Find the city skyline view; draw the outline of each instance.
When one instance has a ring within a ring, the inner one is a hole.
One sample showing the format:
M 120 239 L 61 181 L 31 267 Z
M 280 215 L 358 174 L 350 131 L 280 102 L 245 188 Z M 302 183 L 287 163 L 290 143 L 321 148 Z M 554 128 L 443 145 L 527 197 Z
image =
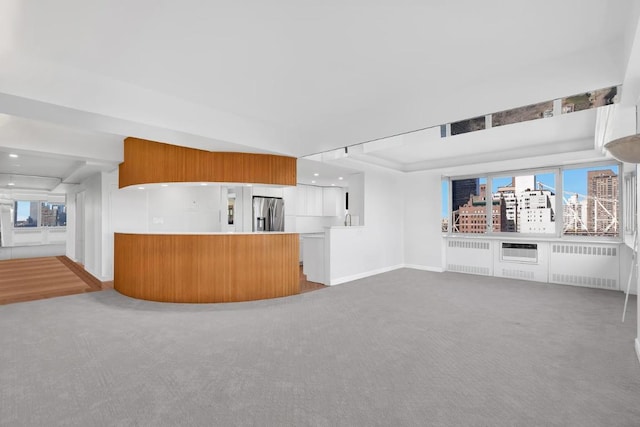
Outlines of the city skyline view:
M 32 226 L 62 226 L 66 225 L 66 209 L 64 203 L 51 203 L 35 201 L 16 201 L 14 205 L 15 212 L 14 223 L 14 227 Z
M 583 217 L 587 221 L 586 211 L 580 213 L 576 212 L 577 205 L 584 205 L 584 209 L 588 209 L 588 215 L 595 215 L 592 204 L 585 201 L 591 196 L 598 202 L 598 230 L 591 230 L 593 221 L 579 230 L 574 227 L 570 230 L 566 224 L 562 232 L 577 234 L 603 233 L 607 235 L 617 235 L 619 214 L 618 210 L 619 166 L 615 164 L 562 170 L 562 205 L 556 208 L 552 195 L 557 193 L 560 189 L 556 182 L 556 175 L 553 171 L 528 175 L 508 176 L 492 176 L 490 193 L 493 194 L 493 203 L 504 198 L 503 194 L 522 194 L 526 190 L 543 190 L 547 194 L 545 203 L 551 207 L 551 217 L 546 220 L 554 223 L 554 216 L 563 215 L 566 221 L 570 220 L 575 222 L 577 217 Z M 450 221 L 449 214 L 452 192 L 458 194 L 457 199 L 463 198 L 463 194 L 481 193 L 480 187 L 487 187 L 487 177 L 442 181 L 442 205 L 441 216 L 444 230 L 446 230 L 446 224 Z M 455 232 L 468 232 L 458 227 L 462 226 L 466 229 L 462 222 L 458 225 L 458 214 L 454 216 Z M 609 180 L 605 187 L 599 184 L 599 190 L 595 190 L 596 180 L 602 181 L 602 179 Z M 459 199 L 453 206 L 452 213 L 457 206 L 461 206 Z M 482 228 L 475 226 L 475 232 L 482 232 Z M 503 228 L 493 231 L 515 231 Z M 449 188 L 451 182 L 457 183 L 453 188 Z M 474 208 L 477 216 L 482 211 Z M 474 197 L 474 206 L 480 199 Z M 462 214 L 469 213 L 468 207 Z M 541 229 L 550 232 L 549 227 Z M 605 219 L 602 215 L 607 215 L 609 219 Z M 478 220 L 471 220 L 476 225 Z M 499 217 L 493 220 L 500 222 Z M 611 182 L 611 176 L 615 181 Z

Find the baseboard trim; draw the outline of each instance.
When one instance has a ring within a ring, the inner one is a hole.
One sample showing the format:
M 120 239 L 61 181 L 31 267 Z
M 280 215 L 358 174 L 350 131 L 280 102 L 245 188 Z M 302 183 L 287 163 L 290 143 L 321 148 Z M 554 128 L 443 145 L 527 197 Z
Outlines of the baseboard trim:
M 405 264 L 404 267 L 407 268 L 415 269 L 420 270 L 433 272 L 437 272 L 441 273 L 445 271 L 445 269 L 441 267 L 436 267 L 420 265 L 412 264 Z
M 379 274 L 395 270 L 405 267 L 403 263 L 395 266 L 385 267 L 380 269 L 372 270 L 365 272 L 330 280 L 330 286 L 338 285 L 344 283 L 349 282 L 360 279 Z
M 638 360 L 640 363 L 640 342 L 638 338 L 636 338 L 635 341 L 635 349 Z
M 104 288 L 102 282 L 97 278 L 93 275 L 87 271 L 79 264 L 73 261 L 66 256 L 57 256 L 56 258 L 64 264 L 77 276 L 93 289 L 93 291 L 100 290 Z

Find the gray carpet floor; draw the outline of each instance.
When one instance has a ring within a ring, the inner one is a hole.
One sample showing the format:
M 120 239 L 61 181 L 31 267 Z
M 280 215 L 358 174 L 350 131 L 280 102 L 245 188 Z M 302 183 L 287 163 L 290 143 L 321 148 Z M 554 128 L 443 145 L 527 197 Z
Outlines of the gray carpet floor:
M 640 366 L 633 347 L 636 334 L 636 299 L 632 297 L 625 324 L 620 323 L 624 294 L 616 292 L 449 273 L 434 273 L 404 269 L 289 298 L 245 303 L 196 305 L 156 303 L 136 300 L 108 291 L 0 306 L 0 425 L 9 426 L 462 426 L 640 426 Z

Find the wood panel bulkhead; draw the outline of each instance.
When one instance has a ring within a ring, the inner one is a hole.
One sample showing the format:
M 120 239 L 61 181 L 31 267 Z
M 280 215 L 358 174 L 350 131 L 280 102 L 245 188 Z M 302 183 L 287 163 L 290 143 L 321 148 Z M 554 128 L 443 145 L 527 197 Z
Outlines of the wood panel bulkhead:
M 295 186 L 297 182 L 296 159 L 292 157 L 267 154 L 224 152 L 213 152 L 129 137 L 124 140 L 124 162 L 119 165 L 119 188 L 135 185 L 154 183 L 187 182 L 218 182 L 287 185 Z

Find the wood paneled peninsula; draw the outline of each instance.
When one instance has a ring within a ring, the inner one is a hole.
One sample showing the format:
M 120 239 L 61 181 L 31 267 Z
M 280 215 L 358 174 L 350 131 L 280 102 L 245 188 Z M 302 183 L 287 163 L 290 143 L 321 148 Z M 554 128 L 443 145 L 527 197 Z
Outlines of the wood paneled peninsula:
M 115 233 L 114 252 L 114 288 L 125 295 L 146 300 L 166 302 L 194 303 L 235 302 L 290 296 L 299 293 L 299 238 L 297 233 L 271 232 L 246 233 L 184 232 L 179 224 L 168 225 L 165 232 L 148 233 L 136 231 L 149 229 L 147 225 L 140 223 L 139 228 Z M 124 162 L 119 165 L 119 188 L 150 184 L 188 183 L 231 183 L 264 184 L 274 186 L 296 186 L 296 158 L 270 154 L 222 152 L 212 152 L 130 137 L 124 140 Z
M 297 233 L 263 232 L 259 233 L 191 233 L 169 234 L 115 233 L 114 288 L 119 292 L 130 297 L 161 302 L 195 303 L 236 302 L 289 296 L 299 293 L 299 238 Z

